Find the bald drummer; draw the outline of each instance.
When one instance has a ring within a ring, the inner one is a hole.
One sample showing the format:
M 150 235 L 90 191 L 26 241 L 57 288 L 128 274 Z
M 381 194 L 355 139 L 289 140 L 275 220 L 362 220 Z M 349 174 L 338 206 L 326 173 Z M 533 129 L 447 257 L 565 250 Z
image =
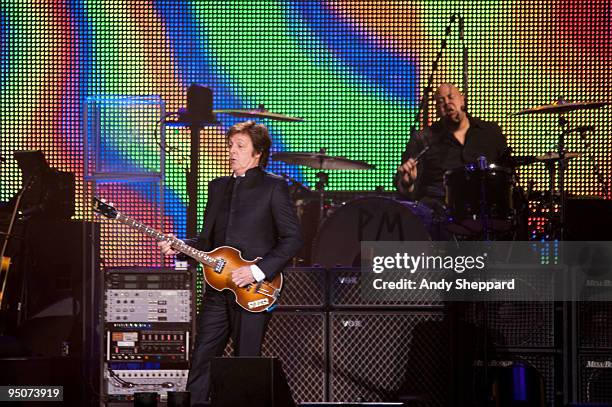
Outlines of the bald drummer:
M 438 121 L 418 132 L 408 142 L 395 176 L 395 184 L 398 192 L 410 200 L 416 200 L 431 210 L 434 216 L 443 214 L 444 190 L 443 183 L 444 173 L 449 170 L 477 162 L 478 157 L 484 156 L 489 163 L 498 161 L 507 149 L 506 139 L 497 123 L 485 121 L 472 116 L 466 112 L 464 95 L 452 84 L 443 82 L 434 93 Z

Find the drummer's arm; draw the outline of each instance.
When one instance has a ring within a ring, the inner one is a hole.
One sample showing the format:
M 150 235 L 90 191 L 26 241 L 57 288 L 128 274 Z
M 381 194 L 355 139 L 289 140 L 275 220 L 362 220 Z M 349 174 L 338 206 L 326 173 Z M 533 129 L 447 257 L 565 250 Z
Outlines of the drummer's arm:
M 493 122 L 493 130 L 495 138 L 497 142 L 497 156 L 495 161 L 499 160 L 503 156 L 507 153 L 508 146 L 507 139 L 506 135 L 502 131 L 501 127 L 497 123 Z
M 413 194 L 415 190 L 416 178 L 416 167 L 417 163 L 414 159 L 410 158 L 402 163 L 397 172 L 395 181 L 397 189 L 401 194 L 408 195 Z M 415 175 L 410 175 L 412 173 Z
M 413 157 L 415 157 L 418 153 L 420 144 L 418 140 L 412 138 L 408 143 L 405 150 L 402 155 L 401 161 L 401 165 L 399 166 L 394 178 L 394 183 L 399 193 L 411 197 L 411 199 L 415 191 L 415 187 L 418 174 L 416 169 L 417 164 Z

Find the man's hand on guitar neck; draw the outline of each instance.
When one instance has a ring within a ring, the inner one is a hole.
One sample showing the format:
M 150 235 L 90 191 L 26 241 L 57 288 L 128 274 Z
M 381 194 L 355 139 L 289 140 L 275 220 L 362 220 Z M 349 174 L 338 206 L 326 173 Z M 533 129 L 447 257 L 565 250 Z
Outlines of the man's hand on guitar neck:
M 171 244 L 167 241 L 159 241 L 157 244 L 160 248 L 163 255 L 168 256 L 173 256 L 179 253 L 179 252 L 172 249 Z M 168 234 L 168 236 L 175 238 L 176 238 L 176 236 L 172 234 Z

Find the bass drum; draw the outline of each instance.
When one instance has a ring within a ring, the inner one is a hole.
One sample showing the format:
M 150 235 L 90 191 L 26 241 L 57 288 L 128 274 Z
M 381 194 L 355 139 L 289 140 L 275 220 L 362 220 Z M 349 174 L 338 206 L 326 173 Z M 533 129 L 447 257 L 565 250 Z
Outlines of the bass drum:
M 382 197 L 366 197 L 354 200 L 339 208 L 323 222 L 314 241 L 312 253 L 312 265 L 317 264 L 324 267 L 353 267 L 361 265 L 361 241 L 427 241 L 431 239 L 423 221 L 416 214 L 422 206 L 414 202 L 404 202 Z

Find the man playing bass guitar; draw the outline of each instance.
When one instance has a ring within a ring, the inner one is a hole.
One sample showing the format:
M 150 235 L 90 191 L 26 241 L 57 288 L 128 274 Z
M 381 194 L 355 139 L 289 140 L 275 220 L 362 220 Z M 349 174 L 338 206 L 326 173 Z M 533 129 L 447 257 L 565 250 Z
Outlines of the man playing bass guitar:
M 266 126 L 251 121 L 234 124 L 226 134 L 232 175 L 214 179 L 210 182 L 202 232 L 197 239 L 190 239 L 185 242 L 199 250 L 208 251 L 221 246 L 230 246 L 240 250 L 245 259 L 261 258 L 256 264 L 238 268 L 232 272 L 232 281 L 241 288 L 264 280 L 270 281 L 279 273 L 299 250 L 303 243 L 299 222 L 285 180 L 264 171 L 268 161 L 271 142 Z M 207 285 L 198 318 L 194 352 L 187 387 L 191 393 L 192 405 L 206 403 L 210 389 L 210 360 L 216 356 L 221 356 L 231 334 L 236 356 L 259 356 L 267 324 L 271 316 L 269 312 L 249 312 L 236 304 L 234 294 L 228 290 L 219 291 Z M 160 242 L 159 246 L 165 255 L 177 255 L 168 242 Z

